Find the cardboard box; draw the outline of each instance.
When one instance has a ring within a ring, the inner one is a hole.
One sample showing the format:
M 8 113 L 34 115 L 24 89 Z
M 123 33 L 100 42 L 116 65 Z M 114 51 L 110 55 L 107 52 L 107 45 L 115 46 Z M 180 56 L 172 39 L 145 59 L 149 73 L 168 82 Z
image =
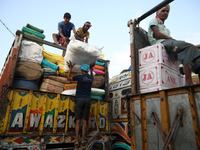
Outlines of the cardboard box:
M 142 89 L 140 89 L 140 93 L 146 93 L 150 92 L 163 90 L 168 89 L 169 89 L 169 87 L 163 86 L 156 86 L 154 87 Z
M 50 79 L 44 79 L 41 85 L 40 90 L 41 91 L 47 92 L 58 93 L 62 93 L 63 91 L 64 85 L 66 84 Z
M 150 65 L 157 64 L 157 63 L 161 63 L 177 71 L 179 70 L 179 66 L 180 62 L 178 61 L 172 62 L 169 58 L 164 47 L 160 42 L 159 44 L 157 44 L 143 48 L 139 50 L 139 68 L 146 67 Z
M 162 64 L 158 64 L 154 65 L 150 65 L 150 66 L 139 69 L 139 79 L 140 89 L 149 88 L 157 86 L 165 86 L 171 88 L 179 87 L 180 85 L 180 73 Z

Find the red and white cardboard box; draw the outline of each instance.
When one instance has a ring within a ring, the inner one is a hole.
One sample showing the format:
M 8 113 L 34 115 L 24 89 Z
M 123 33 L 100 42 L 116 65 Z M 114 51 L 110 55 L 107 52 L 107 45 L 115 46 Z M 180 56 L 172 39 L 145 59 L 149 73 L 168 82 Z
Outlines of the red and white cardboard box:
M 168 89 L 169 89 L 169 87 L 163 86 L 156 86 L 154 87 L 142 89 L 140 89 L 140 93 L 146 93 L 150 92 L 163 90 Z
M 139 70 L 139 79 L 140 89 L 149 88 L 153 87 L 154 86 L 165 86 L 170 88 L 179 87 L 180 85 L 180 73 L 162 64 L 158 64 L 154 65 L 151 65 L 147 67 L 141 68 Z
M 158 63 L 162 63 L 171 68 L 175 70 L 179 70 L 179 66 L 180 62 L 178 61 L 171 61 L 168 56 L 164 47 L 163 44 L 159 43 L 160 44 L 157 44 L 140 49 L 139 50 L 139 68 L 145 67 L 150 65 Z
M 185 86 L 185 76 L 181 74 L 180 77 L 179 83 L 180 81 L 179 86 L 182 87 L 180 86 Z

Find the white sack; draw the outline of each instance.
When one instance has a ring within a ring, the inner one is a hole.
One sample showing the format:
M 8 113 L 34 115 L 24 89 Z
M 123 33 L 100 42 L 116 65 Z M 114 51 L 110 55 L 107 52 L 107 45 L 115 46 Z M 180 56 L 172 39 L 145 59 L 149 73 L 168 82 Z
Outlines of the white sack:
M 22 61 L 30 61 L 38 64 L 42 64 L 41 63 L 43 59 L 42 48 L 43 47 L 34 42 L 28 41 L 23 40 L 21 44 L 21 48 L 19 52 L 19 60 Z
M 76 89 L 67 89 L 69 90 L 64 90 L 61 94 L 73 96 L 77 95 L 76 94 Z
M 72 72 L 80 72 L 80 66 L 83 64 L 87 64 L 89 65 L 95 62 L 96 62 L 97 58 L 101 55 L 101 50 L 102 48 L 97 47 L 93 45 L 88 44 L 75 39 L 75 37 L 73 36 L 70 41 L 70 42 L 67 47 L 66 53 L 64 58 L 65 60 L 65 64 L 64 71 L 67 72 L 69 71 L 69 69 L 66 62 L 70 60 L 73 63 L 75 63 L 75 65 L 72 70 Z

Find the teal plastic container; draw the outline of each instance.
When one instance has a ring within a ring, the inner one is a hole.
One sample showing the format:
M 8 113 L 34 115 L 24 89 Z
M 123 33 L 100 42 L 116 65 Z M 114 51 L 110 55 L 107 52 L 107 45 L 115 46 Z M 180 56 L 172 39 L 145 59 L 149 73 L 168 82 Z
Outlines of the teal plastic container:
M 50 62 L 45 59 L 43 59 L 42 64 L 43 67 L 46 68 L 50 68 L 54 70 L 58 70 L 58 65 L 55 64 Z
M 38 28 L 32 25 L 28 24 L 25 26 L 36 31 L 40 33 L 44 33 L 44 30 Z
M 38 37 L 39 38 L 44 39 L 45 37 L 45 35 L 36 31 L 32 29 L 27 27 L 23 27 L 22 29 L 22 33 L 26 32 L 30 34 L 32 34 Z
M 105 63 L 97 61 L 96 60 L 96 65 L 104 66 L 105 64 Z

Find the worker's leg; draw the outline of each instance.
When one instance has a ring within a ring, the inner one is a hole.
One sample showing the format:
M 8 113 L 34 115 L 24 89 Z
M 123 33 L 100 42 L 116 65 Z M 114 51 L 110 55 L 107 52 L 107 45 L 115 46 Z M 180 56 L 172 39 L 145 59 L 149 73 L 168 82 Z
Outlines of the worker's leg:
M 192 85 L 195 83 L 192 82 L 192 78 L 191 74 L 192 72 L 190 66 L 189 68 L 189 64 L 188 64 L 184 67 L 185 69 L 185 77 L 186 81 L 185 85 L 188 86 L 188 85 Z
M 89 119 L 89 115 L 91 103 L 91 101 L 89 98 L 88 100 L 84 100 L 84 104 L 83 117 L 82 132 L 82 136 L 81 143 L 85 143 L 85 137 L 87 126 L 87 120 Z
M 64 58 L 65 56 L 67 48 L 66 49 L 66 50 L 63 50 L 62 55 Z M 66 43 L 66 47 L 67 47 L 69 43 L 70 42 L 69 39 Z
M 78 100 L 76 100 L 75 111 L 75 120 L 76 120 L 75 124 L 75 128 L 76 140 L 75 144 L 79 144 L 79 134 L 80 124 L 82 113 L 81 115 L 82 111 L 82 108 L 81 110 L 82 105 L 82 101 Z
M 80 119 L 78 120 L 76 120 L 75 127 L 76 140 L 75 144 L 79 144 L 79 133 L 80 123 Z
M 53 33 L 52 36 L 55 44 L 58 44 L 58 41 L 57 36 L 59 36 L 55 33 Z
M 81 143 L 85 143 L 85 137 L 87 126 L 87 120 L 83 119 L 82 126 L 82 136 Z

